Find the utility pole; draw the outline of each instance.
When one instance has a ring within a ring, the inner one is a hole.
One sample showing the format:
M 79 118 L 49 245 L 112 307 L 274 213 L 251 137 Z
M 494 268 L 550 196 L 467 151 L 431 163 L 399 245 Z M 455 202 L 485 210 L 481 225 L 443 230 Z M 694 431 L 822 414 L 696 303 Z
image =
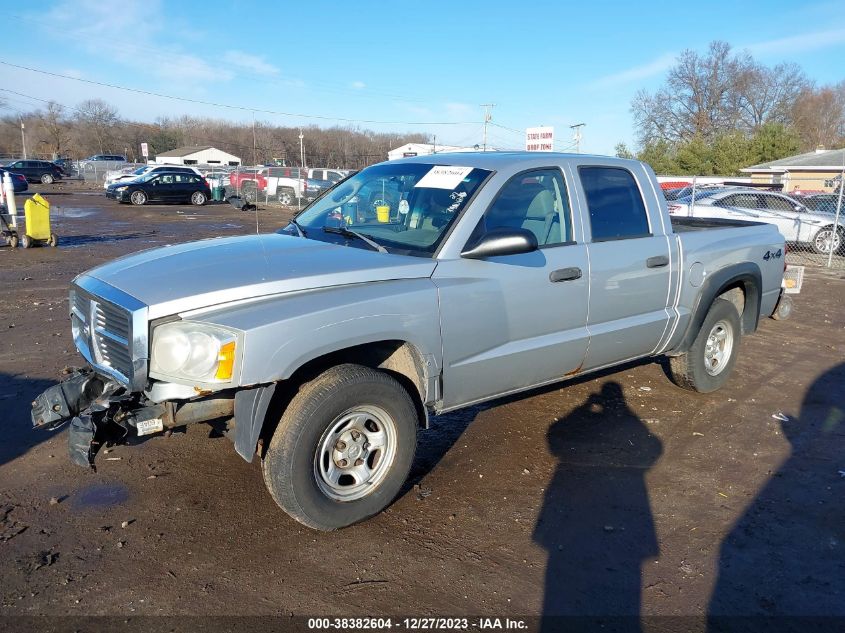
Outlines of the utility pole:
M 23 159 L 27 159 L 27 153 L 25 135 L 25 126 L 21 115 L 20 120 L 21 131 L 22 145 L 22 149 Z
M 573 129 L 574 133 L 573 139 L 576 145 L 576 153 L 580 154 L 580 147 L 582 135 L 581 132 L 581 128 L 585 126 L 585 123 L 579 123 L 574 125 L 570 126 L 570 129 Z
M 303 142 L 304 136 L 302 130 L 303 129 L 300 129 L 299 136 L 300 148 L 301 168 L 305 168 L 304 153 L 304 147 Z
M 252 124 L 253 146 L 253 166 L 257 165 L 256 139 L 255 122 L 255 114 L 252 110 Z
M 484 124 L 483 141 L 483 151 L 486 152 L 487 150 L 487 131 L 488 125 L 492 118 L 491 110 L 497 104 L 493 103 L 488 104 L 481 104 L 481 106 L 485 108 Z

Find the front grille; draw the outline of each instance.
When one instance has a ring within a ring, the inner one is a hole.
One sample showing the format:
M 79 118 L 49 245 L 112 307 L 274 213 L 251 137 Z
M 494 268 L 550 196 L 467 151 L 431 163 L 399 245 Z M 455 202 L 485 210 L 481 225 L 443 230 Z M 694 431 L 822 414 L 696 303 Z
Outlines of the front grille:
M 133 380 L 133 365 L 131 353 L 132 330 L 131 323 L 131 314 L 126 310 L 75 288 L 71 293 L 71 309 L 75 342 L 81 353 L 96 367 L 128 384 Z

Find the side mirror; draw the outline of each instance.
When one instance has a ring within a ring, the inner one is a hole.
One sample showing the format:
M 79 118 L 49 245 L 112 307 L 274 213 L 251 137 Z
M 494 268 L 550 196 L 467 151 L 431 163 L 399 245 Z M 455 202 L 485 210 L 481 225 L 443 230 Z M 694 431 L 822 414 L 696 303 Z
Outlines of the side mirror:
M 487 232 L 473 245 L 462 252 L 462 257 L 472 259 L 482 259 L 490 257 L 512 255 L 532 252 L 537 250 L 539 246 L 535 235 L 526 229 L 518 228 L 496 228 Z

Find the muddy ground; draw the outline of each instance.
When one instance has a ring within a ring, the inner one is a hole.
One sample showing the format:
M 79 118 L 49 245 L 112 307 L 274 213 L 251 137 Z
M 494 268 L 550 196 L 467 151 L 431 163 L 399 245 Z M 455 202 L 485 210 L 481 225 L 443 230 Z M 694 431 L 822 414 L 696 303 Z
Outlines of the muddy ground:
M 709 613 L 776 615 L 845 615 L 845 273 L 810 270 L 790 322 L 764 321 L 758 334 L 745 339 L 734 377 L 723 391 L 709 395 L 687 393 L 670 384 L 659 362 L 640 363 L 440 418 L 422 436 L 412 480 L 390 509 L 365 523 L 336 533 L 316 533 L 291 520 L 274 505 L 262 482 L 259 463 L 246 463 L 206 425 L 100 455 L 97 474 L 73 466 L 67 458 L 66 431 L 32 432 L 28 403 L 68 365 L 81 364 L 70 339 L 66 286 L 77 273 L 125 253 L 191 239 L 253 232 L 257 218 L 226 205 L 129 207 L 106 200 L 98 190 L 43 188 L 55 207 L 54 225 L 61 247 L 0 251 L 0 615 L 174 614 L 441 615 L 631 614 L 704 616 Z M 274 209 L 257 214 L 262 231 L 280 226 L 286 212 Z

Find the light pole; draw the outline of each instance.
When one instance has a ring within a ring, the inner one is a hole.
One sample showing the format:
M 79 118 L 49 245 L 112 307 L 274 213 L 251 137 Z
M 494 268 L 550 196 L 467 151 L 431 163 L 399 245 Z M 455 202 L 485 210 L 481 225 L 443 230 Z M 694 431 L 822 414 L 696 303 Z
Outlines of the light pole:
M 483 140 L 483 151 L 486 152 L 487 150 L 487 130 L 488 124 L 492 119 L 492 115 L 490 111 L 497 104 L 492 103 L 488 104 L 481 104 L 485 109 L 484 123 Z
M 300 150 L 300 157 L 301 161 L 300 176 L 300 182 L 304 182 L 305 178 L 307 178 L 307 173 L 305 170 L 304 152 L 304 148 L 303 141 L 304 137 L 301 127 L 299 134 Z M 301 208 L 301 201 L 302 189 L 301 185 L 298 189 L 298 208 L 302 209 Z
M 304 136 L 302 131 L 300 128 L 299 136 L 298 136 L 300 144 L 300 149 L 301 167 L 303 168 L 305 167 L 304 156 L 304 147 L 303 142 Z

